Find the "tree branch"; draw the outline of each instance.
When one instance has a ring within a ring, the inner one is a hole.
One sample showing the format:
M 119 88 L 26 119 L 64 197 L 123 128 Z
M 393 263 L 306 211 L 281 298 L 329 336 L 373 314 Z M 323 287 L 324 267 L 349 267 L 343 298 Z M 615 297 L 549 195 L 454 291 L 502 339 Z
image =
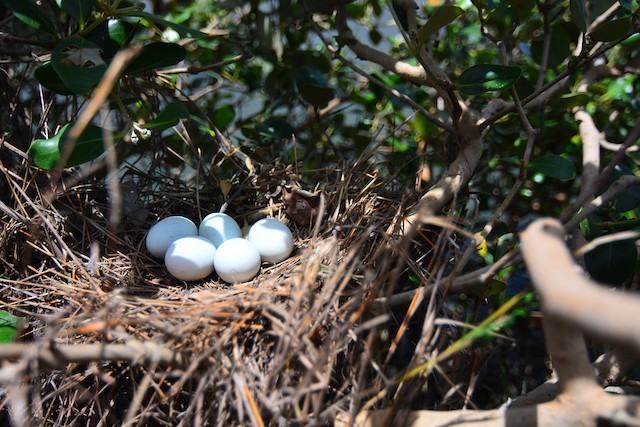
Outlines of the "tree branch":
M 391 56 L 376 49 L 364 44 L 357 40 L 348 26 L 344 7 L 338 6 L 336 16 L 336 26 L 340 36 L 350 40 L 349 48 L 360 58 L 378 64 L 388 71 L 393 72 L 405 80 L 421 85 L 427 85 L 432 87 L 436 87 L 435 81 L 428 77 L 426 70 L 421 66 L 415 66 L 402 62 Z
M 509 427 L 574 425 L 593 426 L 630 420 L 638 416 L 639 398 L 605 393 L 598 385 L 587 355 L 583 332 L 601 337 L 613 342 L 626 343 L 635 354 L 640 353 L 640 332 L 636 326 L 640 321 L 640 297 L 632 294 L 615 293 L 587 279 L 574 262 L 563 240 L 565 231 L 559 221 L 546 218 L 533 223 L 521 234 L 522 252 L 533 283 L 541 297 L 547 347 L 557 373 L 560 393 L 554 400 L 526 407 L 527 399 L 522 400 L 512 406 L 506 405 L 496 410 L 418 411 L 402 410 L 392 415 L 395 407 L 361 412 L 353 420 L 346 416 L 336 419 L 334 426 L 354 425 L 360 427 L 405 426 L 416 427 L 441 425 Z M 557 389 L 551 384 L 537 401 L 552 397 Z
M 79 344 L 71 345 L 55 344 L 48 346 L 44 346 L 32 344 L 13 343 L 0 345 L 0 360 L 21 358 L 25 355 L 31 356 L 39 363 L 51 368 L 55 368 L 65 366 L 70 363 L 86 363 L 102 361 L 115 362 L 128 362 L 132 364 L 146 364 L 157 363 L 180 366 L 185 363 L 181 355 L 166 347 L 157 343 L 136 341 L 132 340 L 124 344 Z M 0 383 L 14 380 L 17 372 L 23 370 L 15 368 L 20 366 L 20 362 L 16 365 L 9 365 L 0 369 Z
M 563 239 L 565 231 L 559 221 L 546 218 L 533 223 L 521 234 L 521 248 L 529 272 L 542 301 L 544 314 L 561 319 L 591 335 L 616 343 L 629 346 L 640 353 L 640 331 L 637 327 L 640 322 L 640 295 L 613 291 L 589 280 L 575 263 Z
M 422 196 L 415 211 L 406 218 L 403 229 L 405 233 L 413 226 L 417 226 L 428 218 L 438 213 L 470 180 L 477 166 L 482 154 L 482 140 L 479 129 L 466 105 L 461 101 L 462 114 L 456 128 L 459 141 L 461 148 L 457 157 L 449 167 L 447 173 Z

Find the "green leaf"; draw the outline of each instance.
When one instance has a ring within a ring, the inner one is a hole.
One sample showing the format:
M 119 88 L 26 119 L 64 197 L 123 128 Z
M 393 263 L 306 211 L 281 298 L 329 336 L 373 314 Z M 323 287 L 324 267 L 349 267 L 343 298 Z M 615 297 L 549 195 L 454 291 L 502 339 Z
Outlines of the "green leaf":
M 597 281 L 614 285 L 620 284 L 633 276 L 635 270 L 637 258 L 637 250 L 634 240 L 620 240 L 600 245 L 584 255 L 585 266 L 590 275 Z
M 89 125 L 76 141 L 72 152 L 65 166 L 63 167 L 70 167 L 79 165 L 95 159 L 104 153 L 104 130 L 100 127 L 92 125 Z M 63 135 L 61 142 L 61 153 L 67 142 L 66 135 Z M 122 137 L 122 133 L 113 135 L 114 140 L 118 140 Z
M 35 164 L 39 167 L 48 170 L 56 168 L 67 141 L 68 130 L 72 124 L 65 124 L 56 135 L 48 139 L 39 139 L 34 141 L 29 148 L 28 152 Z M 93 160 L 99 156 L 104 152 L 103 135 L 103 129 L 93 125 L 89 125 L 76 141 L 72 152 L 67 162 L 63 167 L 72 167 Z
M 461 15 L 465 13 L 464 9 L 454 5 L 446 4 L 437 8 L 425 24 L 418 29 L 417 34 L 419 41 L 423 43 L 439 30 L 452 22 Z
M 465 70 L 460 76 L 458 80 L 457 86 L 461 92 L 470 95 L 479 95 L 489 91 L 500 91 L 509 88 L 515 84 L 522 74 L 520 67 L 488 64 L 479 64 L 471 67 Z
M 56 0 L 56 2 L 60 8 L 73 17 L 79 22 L 81 27 L 85 27 L 84 26 L 91 14 L 98 0 Z
M 10 343 L 10 342 L 14 341 L 19 330 L 24 326 L 25 320 L 24 318 L 14 316 L 4 310 L 0 310 L 0 344 Z
M 574 179 L 576 172 L 574 164 L 566 158 L 556 155 L 546 155 L 533 159 L 529 164 L 528 170 L 541 173 L 548 177 L 564 180 Z
M 31 157 L 34 163 L 39 167 L 46 170 L 50 170 L 55 168 L 60 158 L 60 138 L 64 135 L 70 124 L 66 124 L 60 129 L 57 134 L 50 138 L 46 139 L 38 139 L 33 142 L 29 148 L 28 153 Z
M 431 136 L 437 133 L 437 129 L 435 125 L 430 121 L 421 113 L 417 113 L 414 120 L 414 128 L 417 136 L 422 139 L 426 139 Z
M 63 95 L 71 95 L 74 93 L 68 89 L 64 83 L 54 69 L 50 61 L 49 61 L 38 67 L 34 72 L 34 76 L 42 86 L 51 91 Z
M 163 111 L 154 119 L 144 125 L 146 128 L 150 128 L 158 130 L 163 130 L 176 125 L 180 119 L 187 119 L 190 117 L 190 113 L 183 103 L 179 102 L 174 102 L 167 105 Z
M 224 129 L 232 122 L 236 115 L 233 106 L 229 105 L 224 105 L 213 111 L 212 120 L 218 129 Z
M 477 291 L 472 291 L 476 296 L 483 298 L 488 298 L 492 296 L 497 295 L 504 291 L 507 286 L 506 282 L 496 279 L 492 279 L 489 283 L 484 286 L 479 287 Z
M 74 93 L 79 94 L 84 94 L 94 87 L 101 79 L 107 67 L 107 65 L 101 56 L 101 50 L 99 46 L 92 42 L 78 36 L 71 36 L 60 41 L 56 46 L 51 57 L 51 62 L 54 69 L 66 87 Z
M 614 41 L 623 37 L 628 33 L 631 28 L 631 20 L 628 16 L 623 18 L 615 19 L 603 23 L 597 26 L 594 30 L 589 33 L 589 35 L 594 41 L 607 42 Z
M 124 47 L 133 35 L 135 30 L 135 26 L 126 21 L 117 19 L 109 19 L 104 21 L 89 33 L 86 37 L 86 39 L 98 45 L 102 49 L 104 58 L 112 58 L 120 48 Z
M 571 19 L 579 29 L 583 32 L 585 32 L 587 28 L 587 21 L 585 9 L 585 0 L 570 0 L 570 5 Z
M 325 78 L 321 70 L 315 67 L 303 66 L 296 71 L 295 79 L 298 92 L 302 97 L 304 99 L 311 104 L 318 107 L 326 105 L 331 100 L 334 98 L 334 90 L 330 86 L 328 82 Z
M 132 16 L 139 17 L 163 26 L 167 26 L 173 29 L 180 34 L 187 37 L 192 38 L 200 38 L 207 37 L 208 34 L 190 28 L 182 25 L 171 22 L 149 13 L 142 11 L 135 11 L 127 13 L 127 16 Z
M 44 13 L 41 6 L 39 6 L 31 0 L 4 0 L 5 4 L 18 19 L 30 26 L 39 30 L 47 32 L 56 35 L 56 30 L 54 25 L 50 18 Z
M 125 70 L 125 74 L 133 74 L 145 72 L 176 64 L 184 59 L 186 55 L 186 49 L 178 44 L 172 43 L 155 42 L 144 46 L 142 50 L 138 56 L 132 60 Z

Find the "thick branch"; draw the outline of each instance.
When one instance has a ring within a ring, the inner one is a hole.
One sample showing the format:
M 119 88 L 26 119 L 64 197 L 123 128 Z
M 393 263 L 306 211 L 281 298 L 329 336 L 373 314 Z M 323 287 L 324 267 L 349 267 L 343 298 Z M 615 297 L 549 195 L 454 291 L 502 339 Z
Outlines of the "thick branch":
M 470 180 L 482 154 L 482 140 L 479 129 L 464 103 L 460 102 L 462 113 L 457 126 L 457 134 L 461 148 L 457 157 L 451 165 L 445 175 L 421 197 L 416 212 L 407 217 L 404 228 L 405 232 L 408 226 L 421 224 L 425 219 L 438 213 Z
M 564 319 L 545 312 L 545 304 L 542 308 L 544 314 L 543 321 L 546 347 L 553 364 L 554 369 L 558 377 L 560 393 L 573 393 L 577 394 L 600 389 L 596 382 L 594 373 L 589 361 L 588 354 L 584 338 L 580 329 L 570 324 Z
M 544 314 L 557 317 L 578 327 L 586 333 L 617 343 L 632 347 L 636 352 L 640 352 L 640 330 L 637 326 L 640 322 L 640 296 L 622 292 L 615 292 L 588 279 L 585 274 L 575 263 L 563 240 L 564 230 L 560 222 L 554 219 L 542 219 L 533 223 L 522 233 L 521 240 L 522 253 L 533 282 L 542 299 Z
M 595 124 L 590 114 L 583 108 L 579 108 L 574 111 L 574 118 L 579 124 L 579 131 L 583 146 L 583 156 L 582 163 L 583 167 L 582 178 L 581 194 L 589 193 L 592 197 L 593 184 L 597 178 L 600 166 L 600 133 Z
M 596 426 L 598 421 L 609 420 L 615 416 L 627 414 L 629 409 L 633 409 L 633 405 L 640 403 L 637 398 L 631 397 L 609 395 L 601 390 L 597 389 L 593 391 L 583 391 L 582 393 L 562 396 L 553 401 L 534 406 L 529 406 L 510 408 L 503 408 L 496 410 L 459 410 L 451 411 L 407 410 L 399 411 L 396 415 L 389 419 L 392 408 L 383 409 L 360 413 L 352 423 L 345 417 L 336 419 L 334 426 L 339 427 L 345 427 L 351 425 L 358 427 L 415 427 L 438 426 L 497 427 L 529 427 L 533 426 L 544 427 L 569 426 Z

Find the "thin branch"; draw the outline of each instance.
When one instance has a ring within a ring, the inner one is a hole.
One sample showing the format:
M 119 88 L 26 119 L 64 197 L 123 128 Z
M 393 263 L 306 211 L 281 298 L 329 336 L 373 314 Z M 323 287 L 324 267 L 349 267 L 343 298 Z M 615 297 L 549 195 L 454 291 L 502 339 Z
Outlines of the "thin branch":
M 623 41 L 635 34 L 633 29 L 622 38 L 622 39 L 604 44 L 594 52 L 586 57 L 578 60 L 574 63 L 570 62 L 566 69 L 551 81 L 522 100 L 522 105 L 529 110 L 535 102 L 536 106 L 540 101 L 539 97 L 551 89 L 560 87 L 568 77 L 572 75 L 577 71 L 591 63 L 593 59 L 598 57 L 617 46 Z M 483 130 L 503 117 L 517 109 L 516 104 L 510 104 L 509 106 L 497 112 L 479 124 L 480 130 Z
M 194 66 L 185 67 L 177 68 L 166 70 L 156 71 L 157 75 L 190 74 L 196 74 L 201 73 L 207 71 L 216 70 L 229 65 L 249 59 L 250 57 L 247 53 L 243 53 L 232 58 L 202 67 Z
M 344 5 L 340 5 L 337 9 L 336 18 L 336 26 L 340 36 L 350 40 L 349 48 L 360 58 L 371 61 L 381 66 L 387 70 L 395 73 L 400 77 L 408 81 L 421 85 L 425 85 L 433 87 L 437 87 L 436 82 L 428 76 L 426 70 L 421 66 L 415 66 L 402 62 L 391 56 L 358 41 L 353 34 L 347 24 L 346 14 L 344 11 Z
M 581 221 L 594 211 L 603 205 L 621 196 L 630 186 L 640 184 L 640 177 L 629 175 L 624 175 L 614 182 L 604 193 L 597 197 L 587 204 L 583 202 L 577 206 L 581 209 L 579 213 L 566 222 L 565 226 L 568 231 L 571 231 L 579 225 Z M 565 216 L 564 214 L 561 218 Z
M 379 79 L 364 71 L 342 55 L 338 55 L 335 57 L 356 72 L 399 99 L 419 112 L 435 125 L 440 128 L 450 133 L 455 132 L 452 126 L 439 120 L 437 117 L 427 111 L 410 97 L 389 86 Z
M 552 28 L 549 22 L 549 18 L 547 6 L 542 4 L 538 3 L 538 7 L 542 13 L 543 21 L 544 35 L 542 56 L 537 80 L 535 88 L 539 89 L 543 86 L 544 82 L 545 75 L 547 70 L 550 51 L 551 40 L 552 36 Z
M 127 64 L 137 56 L 142 49 L 142 45 L 138 44 L 117 53 L 112 60 L 104 75 L 100 81 L 89 103 L 68 133 L 64 149 L 61 154 L 57 167 L 64 167 L 69 158 L 77 140 L 91 122 L 102 106 Z
M 33 355 L 38 363 L 53 368 L 65 366 L 70 363 L 87 363 L 103 361 L 108 362 L 127 362 L 133 364 L 150 364 L 157 363 L 176 366 L 182 366 L 184 362 L 182 356 L 163 345 L 148 341 L 144 342 L 131 340 L 124 344 L 57 344 L 47 345 L 14 343 L 0 345 L 0 360 L 20 359 L 26 354 Z M 17 365 L 8 365 L 0 370 L 0 381 L 11 377 L 6 374 L 15 371 Z

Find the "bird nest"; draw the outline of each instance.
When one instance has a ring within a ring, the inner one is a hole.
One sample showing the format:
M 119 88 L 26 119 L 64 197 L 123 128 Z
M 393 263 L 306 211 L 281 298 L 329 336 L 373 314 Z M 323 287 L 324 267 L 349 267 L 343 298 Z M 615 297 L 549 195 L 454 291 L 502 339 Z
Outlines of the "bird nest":
M 105 173 L 68 170 L 63 173 L 46 173 L 31 167 L 27 159 L 13 154 L 2 157 L 2 231 L 0 241 L 2 309 L 25 320 L 16 342 L 5 346 L 3 357 L 7 362 L 0 373 L 3 419 L 18 423 L 53 425 L 141 425 L 328 424 L 341 413 L 354 413 L 364 402 L 387 387 L 389 341 L 380 337 L 392 318 L 379 297 L 417 286 L 406 278 L 408 260 L 422 260 L 412 270 L 435 266 L 428 258 L 440 233 L 418 239 L 411 245 L 402 244 L 396 231 L 405 206 L 414 202 L 413 195 L 369 166 L 299 172 L 294 165 L 278 164 L 256 166 L 252 174 L 238 170 L 225 181 L 207 172 L 196 172 L 189 177 L 154 168 L 143 170 L 130 164 L 122 169 L 118 179 L 107 179 Z M 263 265 L 260 274 L 248 283 L 228 285 L 213 275 L 202 281 L 186 283 L 171 277 L 162 264 L 145 252 L 145 233 L 155 221 L 169 215 L 185 215 L 197 223 L 209 212 L 223 210 L 241 223 L 249 224 L 264 216 L 276 216 L 289 224 L 296 240 L 293 256 L 276 265 Z

